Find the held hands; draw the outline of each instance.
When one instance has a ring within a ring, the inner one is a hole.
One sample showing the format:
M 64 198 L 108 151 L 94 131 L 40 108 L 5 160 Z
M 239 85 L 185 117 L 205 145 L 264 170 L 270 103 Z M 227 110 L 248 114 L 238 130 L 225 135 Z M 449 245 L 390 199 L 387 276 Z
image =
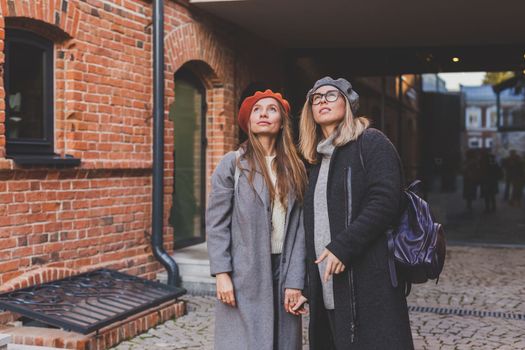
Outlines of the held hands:
M 284 301 L 284 305 L 285 311 L 291 314 L 296 316 L 306 314 L 307 311 L 304 305 L 307 300 L 302 294 L 301 290 L 287 288 L 285 290 Z
M 328 249 L 324 249 L 324 250 L 317 260 L 314 262 L 317 264 L 321 263 L 323 260 L 327 259 L 327 263 L 323 277 L 323 282 L 327 282 L 332 274 L 339 274 L 345 270 L 345 265 L 332 253 Z
M 217 299 L 223 303 L 232 307 L 236 307 L 236 301 L 234 293 L 233 284 L 231 277 L 228 273 L 221 273 L 216 275 L 216 279 Z M 285 289 L 284 306 L 286 311 L 296 316 L 308 313 L 304 306 L 304 305 L 307 300 L 302 294 L 301 290 L 295 289 Z
M 227 305 L 232 307 L 236 307 L 236 302 L 234 292 L 232 279 L 228 273 L 220 273 L 216 275 L 216 284 L 217 296 L 218 300 Z

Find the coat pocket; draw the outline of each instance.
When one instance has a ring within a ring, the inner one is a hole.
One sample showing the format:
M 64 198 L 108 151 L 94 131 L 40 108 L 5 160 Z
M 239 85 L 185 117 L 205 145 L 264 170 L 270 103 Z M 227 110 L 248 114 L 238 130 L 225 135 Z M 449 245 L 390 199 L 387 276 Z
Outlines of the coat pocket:
M 374 269 L 388 271 L 388 245 L 386 240 L 383 234 L 370 248 L 370 253 L 369 251 L 370 258 L 370 262 Z

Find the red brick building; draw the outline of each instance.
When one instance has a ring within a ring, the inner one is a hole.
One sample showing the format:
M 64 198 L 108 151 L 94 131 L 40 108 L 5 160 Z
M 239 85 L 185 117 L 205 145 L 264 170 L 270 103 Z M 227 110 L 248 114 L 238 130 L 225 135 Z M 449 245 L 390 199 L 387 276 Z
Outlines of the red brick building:
M 151 252 L 152 164 L 152 2 L 144 0 L 0 0 L 0 59 L 3 82 L 0 87 L 0 292 L 35 284 L 103 267 L 112 268 L 151 279 L 162 269 Z M 238 144 L 237 107 L 242 98 L 256 89 L 269 88 L 284 92 L 292 101 L 297 115 L 306 91 L 320 73 L 312 66 L 308 82 L 286 68 L 291 62 L 286 50 L 248 33 L 235 25 L 207 14 L 184 0 L 165 0 L 165 81 L 164 246 L 169 253 L 176 247 L 204 241 L 203 214 L 209 178 L 219 159 Z M 419 79 L 406 74 L 401 85 L 396 77 L 353 79 L 361 97 L 362 112 L 372 118 L 396 143 L 400 135 L 405 141 L 405 165 L 412 170 L 417 166 L 417 138 Z M 10 321 L 11 314 L 0 314 L 0 321 Z M 400 128 L 411 133 L 401 135 Z
M 144 0 L 51 0 L 45 1 L 1 0 L 0 41 L 4 83 L 0 85 L 0 280 L 3 290 L 21 285 L 21 280 L 31 283 L 105 266 L 153 279 L 160 267 L 150 252 L 152 141 L 152 3 Z M 182 245 L 203 240 L 202 222 L 207 180 L 221 156 L 238 143 L 238 130 L 235 119 L 236 110 L 242 95 L 262 86 L 281 90 L 289 74 L 284 71 L 286 56 L 280 48 L 246 33 L 235 26 L 206 14 L 183 1 L 165 1 L 165 90 L 166 94 L 164 239 L 167 251 L 173 250 L 173 234 L 179 226 Z M 395 140 L 400 126 L 415 133 L 418 115 L 417 102 L 418 82 L 408 81 L 414 76 L 405 76 L 404 95 L 413 90 L 405 102 L 407 125 L 397 122 L 396 80 L 388 78 L 385 104 L 387 119 L 382 121 L 387 133 Z M 380 80 L 362 79 L 362 107 L 367 114 L 380 114 Z M 173 199 L 174 188 L 183 200 Z M 412 154 L 410 162 L 417 162 L 417 155 Z M 406 147 L 413 154 L 415 147 Z
M 0 37 L 2 70 L 4 82 L 0 87 L 0 282 L 4 290 L 24 279 L 31 283 L 102 266 L 112 267 L 134 274 L 153 279 L 160 266 L 153 258 L 149 246 L 151 219 L 152 115 L 152 5 L 150 1 L 134 0 L 105 1 L 95 0 L 45 0 L 39 1 L 1 0 Z M 203 93 L 202 108 L 205 134 L 192 142 L 206 148 L 201 177 L 207 178 L 221 156 L 238 142 L 235 112 L 241 93 L 253 82 L 264 80 L 279 88 L 282 69 L 278 49 L 268 51 L 269 44 L 249 37 L 234 27 L 189 7 L 184 1 L 165 1 L 166 119 L 165 142 L 165 241 L 167 251 L 173 247 L 173 229 L 168 223 L 172 201 L 174 170 L 174 120 L 167 117 L 174 100 L 176 74 L 198 80 L 202 88 L 197 94 L 190 83 L 190 98 Z M 181 144 L 180 154 L 190 151 L 187 144 Z M 61 273 L 48 276 L 45 272 L 50 269 Z

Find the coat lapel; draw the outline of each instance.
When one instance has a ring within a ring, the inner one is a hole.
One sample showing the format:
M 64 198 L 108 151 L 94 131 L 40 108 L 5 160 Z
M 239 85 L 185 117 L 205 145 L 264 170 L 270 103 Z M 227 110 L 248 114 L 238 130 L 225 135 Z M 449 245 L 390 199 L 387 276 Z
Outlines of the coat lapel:
M 269 192 L 267 188 L 265 183 L 264 178 L 259 168 L 257 168 L 254 175 L 253 184 L 255 191 L 263 203 L 265 208 L 270 208 Z M 241 157 L 240 162 L 241 174 L 247 177 L 249 176 L 249 164 L 247 160 Z
M 286 238 L 287 235 L 289 223 L 290 220 L 289 219 L 293 208 L 296 203 L 296 200 L 295 195 L 294 195 L 290 192 L 288 196 L 287 211 L 286 215 L 284 233 Z
M 263 203 L 265 208 L 270 208 L 270 204 L 269 193 L 263 176 L 260 172 L 256 171 L 255 174 L 253 182 L 254 188 Z
M 291 254 L 296 236 L 289 234 L 288 230 L 289 226 L 291 213 L 293 209 L 296 204 L 296 200 L 293 194 L 289 193 L 288 198 L 288 203 L 284 231 L 284 241 L 283 250 L 282 254 L 285 254 L 285 259 L 288 263 L 285 266 L 285 270 L 283 274 L 283 281 L 285 280 L 290 266 Z M 292 245 L 291 247 L 288 245 Z
M 263 203 L 266 208 L 270 208 L 270 203 L 269 192 L 266 185 L 264 178 L 260 170 L 261 169 L 256 168 L 253 184 L 255 191 Z M 286 216 L 285 223 L 284 233 L 287 234 L 290 214 L 291 214 L 292 210 L 296 203 L 296 199 L 294 194 L 289 193 L 288 198 L 288 203 Z M 247 160 L 241 157 L 240 162 L 241 173 L 244 173 L 245 176 L 249 176 L 249 164 Z

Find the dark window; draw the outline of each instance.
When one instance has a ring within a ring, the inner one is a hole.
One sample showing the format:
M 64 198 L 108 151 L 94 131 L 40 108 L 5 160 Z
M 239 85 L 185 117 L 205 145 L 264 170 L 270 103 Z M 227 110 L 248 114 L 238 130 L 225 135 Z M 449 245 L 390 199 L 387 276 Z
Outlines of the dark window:
M 170 225 L 174 228 L 175 240 L 174 248 L 178 248 L 202 242 L 205 236 L 204 223 L 206 172 L 206 123 L 206 90 L 198 77 L 186 67 L 182 67 L 175 75 L 175 100 L 170 109 L 169 118 L 173 121 L 174 127 L 173 131 L 174 149 L 173 157 L 174 161 L 173 195 L 172 206 L 169 218 Z
M 6 117 L 5 121 L 6 131 L 6 150 L 8 155 L 27 154 L 53 154 L 53 119 L 54 115 L 53 104 L 53 42 L 27 31 L 6 29 L 5 52 L 6 56 L 5 63 Z

